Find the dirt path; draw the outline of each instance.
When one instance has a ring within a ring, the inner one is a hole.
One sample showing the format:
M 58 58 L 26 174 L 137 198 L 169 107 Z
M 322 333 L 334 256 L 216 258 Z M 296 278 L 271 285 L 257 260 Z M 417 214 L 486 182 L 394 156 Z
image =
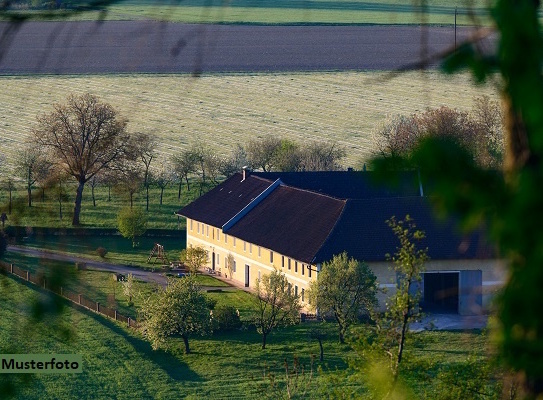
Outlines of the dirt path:
M 126 275 L 132 273 L 135 278 L 142 281 L 156 283 L 165 286 L 167 282 L 166 278 L 163 274 L 156 272 L 145 271 L 140 268 L 108 263 L 107 262 L 92 260 L 87 258 L 79 257 L 67 254 L 62 254 L 38 249 L 9 245 L 6 252 L 16 253 L 53 260 L 73 262 L 85 263 L 87 267 L 96 270 L 118 273 Z

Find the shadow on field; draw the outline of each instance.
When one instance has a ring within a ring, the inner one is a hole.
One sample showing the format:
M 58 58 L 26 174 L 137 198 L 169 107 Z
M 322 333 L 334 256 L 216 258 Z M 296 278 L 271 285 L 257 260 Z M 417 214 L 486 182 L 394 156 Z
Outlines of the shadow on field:
M 158 367 L 162 369 L 170 378 L 176 381 L 186 381 L 199 382 L 203 380 L 199 375 L 195 373 L 183 362 L 168 352 L 161 350 L 154 351 L 148 342 L 131 334 L 114 322 L 100 315 L 74 305 L 80 311 L 112 331 L 112 332 L 121 336 L 129 342 L 140 355 L 152 362 Z

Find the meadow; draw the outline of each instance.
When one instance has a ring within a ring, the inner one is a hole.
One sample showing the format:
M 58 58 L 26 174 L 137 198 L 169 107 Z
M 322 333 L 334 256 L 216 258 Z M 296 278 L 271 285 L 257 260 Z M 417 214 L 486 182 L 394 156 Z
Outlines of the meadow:
M 93 313 L 66 304 L 59 315 L 47 314 L 42 318 L 32 312 L 32 305 L 40 301 L 47 301 L 47 297 L 34 289 L 4 276 L 0 276 L 0 292 L 4 303 L 0 311 L 0 347 L 8 353 L 47 354 L 81 354 L 84 360 L 83 373 L 75 375 L 37 374 L 28 376 L 1 374 L 0 383 L 4 389 L 7 383 L 16 384 L 18 398 L 33 399 L 58 398 L 133 399 L 213 398 L 217 399 L 284 398 L 286 394 L 284 365 L 287 361 L 291 368 L 296 357 L 304 367 L 304 376 L 299 376 L 299 387 L 293 393 L 300 398 L 337 398 L 340 394 L 347 398 L 369 398 L 367 390 L 368 377 L 359 370 L 353 369 L 349 365 L 362 365 L 361 354 L 350 345 L 338 345 L 334 324 L 325 324 L 326 337 L 324 341 L 325 357 L 323 362 L 314 361 L 312 379 L 308 378 L 312 355 L 318 354 L 318 343 L 309 339 L 311 322 L 276 331 L 271 336 L 266 350 L 260 350 L 260 336 L 250 327 L 244 330 L 191 339 L 192 354 L 184 356 L 182 341 L 176 338 L 170 339 L 167 350 L 154 351 L 139 333 Z M 487 359 L 488 337 L 480 332 L 423 332 L 414 334 L 406 349 L 404 386 L 417 398 L 437 399 L 444 395 L 438 373 L 449 368 L 467 368 Z M 364 326 L 355 327 L 358 334 L 363 334 Z
M 359 168 L 368 160 L 374 147 L 372 133 L 391 116 L 399 114 L 405 115 L 444 105 L 466 111 L 472 108 L 474 98 L 485 94 L 494 99 L 498 98 L 497 87 L 492 85 L 476 86 L 467 74 L 445 75 L 438 71 L 410 72 L 393 75 L 389 73 L 349 71 L 344 72 L 233 74 L 210 74 L 196 78 L 189 75 L 117 75 L 95 76 L 1 76 L 0 150 L 7 158 L 4 175 L 13 170 L 17 152 L 24 147 L 39 114 L 51 112 L 53 103 L 62 103 L 70 93 L 93 93 L 119 110 L 120 114 L 128 119 L 128 131 L 140 131 L 155 135 L 160 143 L 157 150 L 160 156 L 155 165 L 167 162 L 169 157 L 196 142 L 201 142 L 221 156 L 227 156 L 238 144 L 242 145 L 252 139 L 273 135 L 302 142 L 321 141 L 336 143 L 348 150 L 344 165 Z

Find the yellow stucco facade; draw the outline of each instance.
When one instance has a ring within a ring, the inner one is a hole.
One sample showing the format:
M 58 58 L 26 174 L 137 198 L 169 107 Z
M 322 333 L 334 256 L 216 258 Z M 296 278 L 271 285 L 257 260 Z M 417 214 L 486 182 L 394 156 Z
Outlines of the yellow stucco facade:
M 256 280 L 265 274 L 268 274 L 275 269 L 284 273 L 292 287 L 293 292 L 299 295 L 303 305 L 307 306 L 307 293 L 310 281 L 316 278 L 316 266 L 301 262 L 271 250 L 223 233 L 221 228 L 209 225 L 187 218 L 187 247 L 194 246 L 199 246 L 208 251 L 208 257 L 207 268 L 213 269 L 225 277 L 250 288 L 254 288 Z M 231 275 L 227 267 L 229 254 L 234 258 L 235 266 Z

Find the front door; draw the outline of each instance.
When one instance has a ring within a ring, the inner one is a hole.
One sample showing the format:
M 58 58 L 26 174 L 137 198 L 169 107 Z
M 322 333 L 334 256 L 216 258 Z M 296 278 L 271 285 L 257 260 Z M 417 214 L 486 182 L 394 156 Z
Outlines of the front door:
M 249 287 L 249 281 L 250 277 L 249 273 L 250 269 L 249 265 L 246 264 L 245 267 L 245 287 Z

